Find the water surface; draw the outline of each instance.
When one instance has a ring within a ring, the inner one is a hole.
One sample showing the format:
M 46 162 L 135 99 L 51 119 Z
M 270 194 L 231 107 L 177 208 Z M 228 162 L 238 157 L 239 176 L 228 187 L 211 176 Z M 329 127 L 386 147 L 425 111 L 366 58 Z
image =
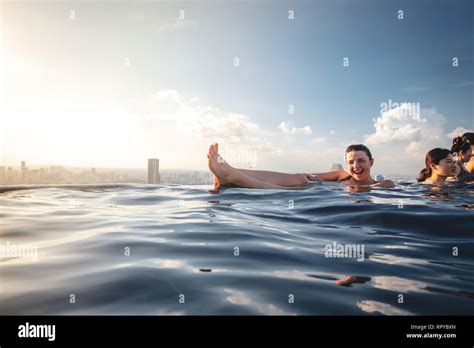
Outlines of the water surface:
M 349 192 L 347 188 L 335 183 L 314 184 L 310 189 L 294 191 L 231 189 L 217 195 L 208 194 L 206 186 L 136 185 L 52 187 L 0 191 L 0 246 L 37 246 L 37 255 L 0 258 L 0 314 L 175 314 L 370 315 L 472 314 L 474 306 L 474 242 L 474 185 L 455 186 L 438 190 L 419 185 L 406 184 L 390 190 L 377 189 L 370 192 Z M 364 246 L 363 262 L 353 257 L 325 257 L 325 246 L 331 243 Z M 345 286 L 336 285 L 335 281 L 347 275 L 353 275 L 358 282 Z

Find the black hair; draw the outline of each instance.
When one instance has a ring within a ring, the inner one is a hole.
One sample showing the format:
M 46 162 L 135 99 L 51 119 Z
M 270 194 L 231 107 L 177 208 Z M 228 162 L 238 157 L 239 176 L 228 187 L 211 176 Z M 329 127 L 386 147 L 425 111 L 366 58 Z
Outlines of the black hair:
M 457 137 L 453 139 L 453 143 L 451 148 L 451 152 L 457 154 L 461 152 L 461 151 L 464 152 L 470 149 L 471 147 L 471 143 L 467 138 L 461 137 Z
M 446 149 L 438 148 L 434 148 L 427 153 L 425 159 L 425 168 L 421 170 L 417 178 L 418 182 L 422 182 L 429 178 L 432 174 L 432 170 L 431 165 L 435 165 L 439 164 L 440 161 L 446 158 L 450 154 L 452 154 L 450 150 Z
M 471 142 L 469 143 L 474 144 L 474 133 L 470 132 L 467 132 L 463 134 L 462 137 L 463 140 L 466 141 Z

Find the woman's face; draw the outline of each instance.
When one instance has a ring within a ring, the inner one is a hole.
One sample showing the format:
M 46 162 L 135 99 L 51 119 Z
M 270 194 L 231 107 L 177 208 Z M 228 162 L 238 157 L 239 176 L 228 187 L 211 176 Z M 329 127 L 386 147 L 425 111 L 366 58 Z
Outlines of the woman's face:
M 364 181 L 370 179 L 370 170 L 373 164 L 373 161 L 369 159 L 368 155 L 363 151 L 353 151 L 346 153 L 346 161 L 348 165 L 349 172 L 356 181 Z
M 459 160 L 462 162 L 466 163 L 470 161 L 472 154 L 472 150 L 473 146 L 472 146 L 466 151 L 461 151 L 459 154 Z
M 434 173 L 435 173 L 440 176 L 444 176 L 446 177 L 450 176 L 454 176 L 456 172 L 456 164 L 452 155 L 450 153 L 446 158 L 442 159 L 437 165 L 432 164 L 431 167 Z

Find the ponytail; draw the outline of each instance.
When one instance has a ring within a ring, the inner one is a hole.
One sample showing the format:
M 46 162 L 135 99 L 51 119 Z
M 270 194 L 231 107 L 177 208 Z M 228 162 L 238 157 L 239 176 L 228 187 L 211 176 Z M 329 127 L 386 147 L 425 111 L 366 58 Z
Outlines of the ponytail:
M 417 182 L 422 182 L 426 180 L 432 176 L 432 170 L 431 166 L 439 164 L 440 161 L 445 158 L 452 153 L 451 152 L 451 151 L 447 149 L 436 148 L 431 150 L 426 154 L 425 161 L 425 168 L 421 170 L 417 178 Z
M 426 181 L 430 176 L 431 178 L 432 171 L 430 167 L 428 165 L 428 167 L 421 170 L 417 178 L 418 183 L 419 182 L 422 182 Z

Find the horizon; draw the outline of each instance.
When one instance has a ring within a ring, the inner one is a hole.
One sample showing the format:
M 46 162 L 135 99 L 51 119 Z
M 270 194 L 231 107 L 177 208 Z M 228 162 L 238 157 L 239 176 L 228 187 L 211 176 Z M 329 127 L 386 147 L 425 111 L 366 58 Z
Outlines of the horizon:
M 0 55 L 4 72 L 1 92 L 0 163 L 18 163 L 25 158 L 33 163 L 59 162 L 62 166 L 141 169 L 147 163 L 139 158 L 160 157 L 160 166 L 165 162 L 170 170 L 206 170 L 208 145 L 218 141 L 224 158 L 235 167 L 291 172 L 327 171 L 333 163 L 343 163 L 344 150 L 349 144 L 364 143 L 370 148 L 375 158 L 373 173 L 398 173 L 402 175 L 416 175 L 424 166 L 425 153 L 433 147 L 450 148 L 453 136 L 474 130 L 474 67 L 471 16 L 474 3 L 467 1 L 449 3 L 434 1 L 383 3 L 367 0 L 355 3 L 322 0 L 315 2 L 245 3 L 233 2 L 202 7 L 197 3 L 94 3 L 40 3 L 17 1 L 2 3 L 3 34 Z
M 92 165 L 84 166 L 76 166 L 64 165 L 59 163 L 47 164 L 31 164 L 27 161 L 25 161 L 27 168 L 36 168 L 55 167 L 59 167 L 75 169 L 82 169 L 84 170 L 93 168 L 96 170 L 141 170 L 146 173 L 148 169 L 147 166 L 139 167 L 105 167 Z M 372 175 L 383 175 L 391 177 L 416 177 L 419 173 L 409 174 L 404 174 L 389 172 L 372 171 Z M 171 171 L 189 171 L 206 172 L 210 172 L 209 169 L 200 169 L 168 168 L 162 168 L 160 162 L 160 172 Z M 3 164 L 0 163 L 0 167 L 10 168 L 21 168 L 21 161 L 19 165 Z M 344 170 L 346 170 L 344 163 L 334 163 L 331 165 L 342 165 Z

